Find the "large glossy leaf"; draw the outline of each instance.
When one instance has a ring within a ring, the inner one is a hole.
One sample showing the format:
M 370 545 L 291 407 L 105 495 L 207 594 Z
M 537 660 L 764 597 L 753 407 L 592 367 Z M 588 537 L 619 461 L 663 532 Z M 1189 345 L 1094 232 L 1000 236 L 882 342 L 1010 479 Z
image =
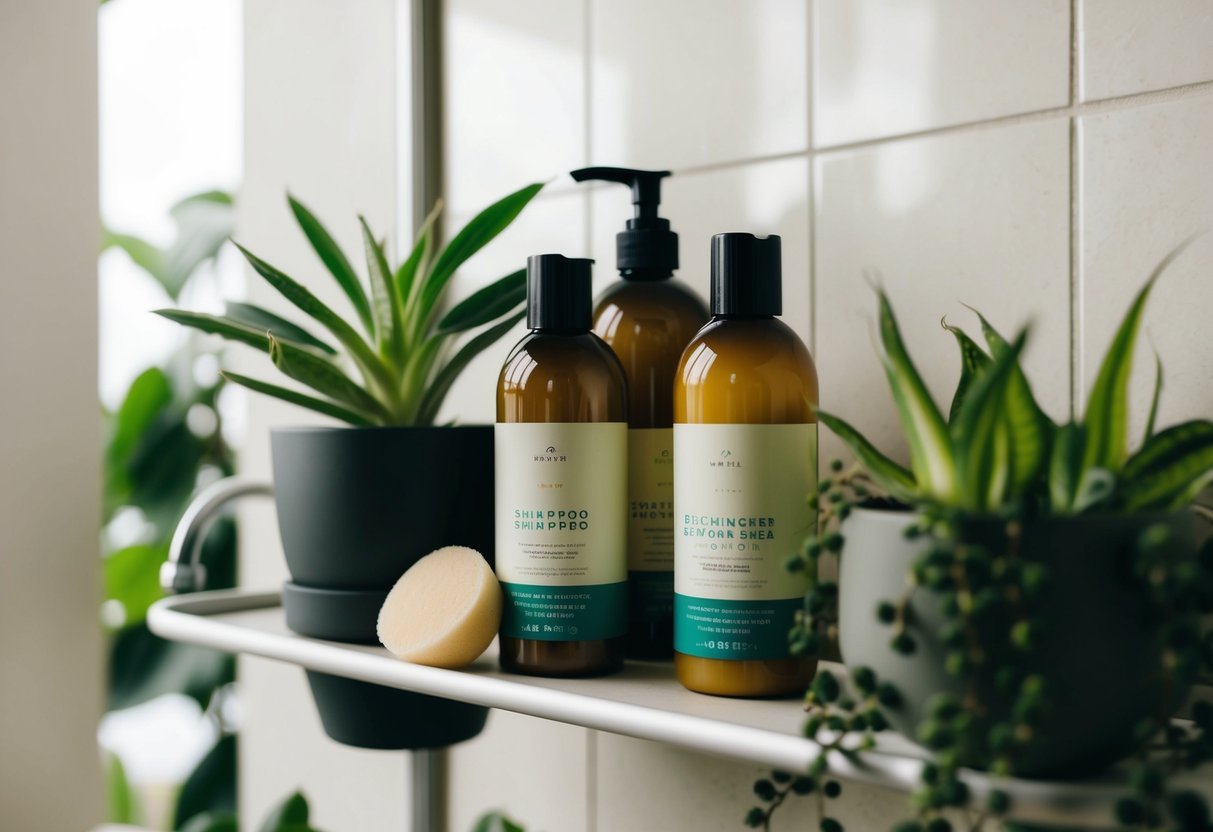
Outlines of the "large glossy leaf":
M 261 307 L 246 303 L 229 301 L 225 305 L 225 318 L 247 326 L 263 333 L 270 332 L 280 340 L 292 342 L 299 346 L 312 348 L 331 355 L 336 354 L 335 349 L 303 328 Z
M 882 453 L 854 427 L 837 416 L 818 410 L 817 415 L 818 420 L 838 436 L 848 447 L 864 467 L 875 482 L 891 496 L 905 502 L 911 502 L 917 494 L 917 485 L 911 472 L 887 457 Z
M 416 322 L 424 327 L 456 269 L 509 226 L 525 207 L 539 192 L 543 186 L 540 182 L 527 186 L 505 197 L 487 208 L 475 217 L 458 233 L 438 256 L 432 269 L 425 276 L 420 289 Z
M 1178 509 L 1190 502 L 1213 477 L 1213 421 L 1195 420 L 1173 426 L 1156 434 L 1124 465 L 1119 497 L 1130 511 Z
M 415 422 L 421 425 L 431 424 L 437 416 L 440 407 L 454 381 L 472 359 L 498 340 L 517 324 L 525 316 L 525 312 L 519 312 L 484 330 L 468 341 L 438 372 L 430 386 L 425 393 Z
M 373 417 L 328 400 L 321 399 L 301 393 L 297 391 L 234 373 L 224 372 L 223 376 L 230 381 L 255 392 L 273 397 L 294 404 L 357 426 L 367 426 L 375 424 Z
M 436 330 L 437 334 L 461 332 L 489 323 L 513 311 L 526 300 L 526 269 L 514 272 L 478 290 L 450 310 L 439 322 Z
M 346 407 L 360 413 L 366 413 L 382 421 L 390 421 L 391 416 L 387 409 L 369 393 L 354 382 L 338 367 L 329 361 L 270 336 L 270 355 L 276 367 L 286 375 Z
M 1084 454 L 1084 466 L 1089 467 L 1100 467 L 1115 471 L 1119 469 L 1127 455 L 1128 399 L 1128 387 L 1132 367 L 1134 350 L 1146 303 L 1157 280 L 1163 272 L 1196 237 L 1192 237 L 1171 251 L 1160 261 L 1134 299 L 1121 322 L 1106 353 L 1088 399 L 1084 420 L 1087 432 L 1087 444 Z
M 178 403 L 162 411 L 146 429 L 127 461 L 126 468 L 131 488 L 126 497 L 128 502 L 141 508 L 147 517 L 156 527 L 161 537 L 167 537 L 196 486 L 198 468 L 209 452 L 208 441 L 196 436 L 189 428 L 186 418 L 188 405 Z
M 124 548 L 105 557 L 103 567 L 106 598 L 121 603 L 125 612 L 126 625 L 142 622 L 150 605 L 164 596 L 159 583 L 159 567 L 167 557 L 167 545 L 135 545 Z
M 1056 514 L 1068 514 L 1073 512 L 1078 492 L 1083 466 L 1082 460 L 1085 447 L 1085 430 L 1081 424 L 1069 423 L 1059 427 L 1055 435 L 1051 450 L 1048 471 L 1048 489 L 1052 512 Z
M 174 813 L 173 829 L 181 829 L 191 818 L 206 813 L 224 815 L 235 813 L 237 806 L 237 737 L 231 733 L 220 737 L 189 775 L 179 791 Z
M 906 349 L 887 295 L 883 290 L 878 290 L 880 309 L 880 336 L 884 351 L 882 361 L 899 414 L 903 431 L 911 451 L 911 467 L 920 491 L 948 505 L 955 500 L 957 487 L 951 438 L 941 413 L 928 392 Z
M 177 323 L 210 334 L 218 335 L 226 339 L 249 345 L 262 351 L 268 350 L 268 339 L 266 330 L 260 329 L 230 318 L 175 309 L 158 309 L 154 313 Z
M 388 369 L 370 347 L 345 320 L 339 316 L 307 289 L 299 283 L 237 244 L 240 250 L 256 272 L 289 301 L 329 330 L 345 347 L 369 381 L 374 381 L 386 390 L 392 386 L 393 380 Z
M 288 194 L 288 203 L 299 225 L 315 251 L 349 299 L 368 334 L 373 337 L 375 333 L 370 305 L 360 280 L 343 251 L 325 227 L 304 204 Z
M 138 798 L 130 784 L 121 760 L 117 755 L 109 754 L 106 761 L 107 822 L 115 824 L 124 824 L 135 825 L 143 822 L 142 813 Z
M 167 375 L 160 368 L 150 368 L 139 375 L 131 384 L 120 406 L 110 421 L 110 429 L 105 458 L 106 498 L 106 518 L 110 516 L 114 509 L 129 501 L 132 485 L 129 478 L 129 461 L 145 433 L 173 400 L 173 390 Z
M 364 218 L 359 216 L 372 291 L 372 312 L 375 325 L 380 353 L 389 358 L 398 366 L 403 362 L 405 349 L 401 302 L 397 296 L 396 285 L 386 259 L 383 248 L 376 240 Z
M 949 411 L 949 424 L 954 422 L 968 390 L 977 374 L 991 363 L 991 359 L 962 329 L 948 324 L 945 318 L 941 323 L 944 329 L 953 334 L 957 342 L 961 356 L 961 372 Z
M 182 693 L 194 699 L 205 708 L 214 690 L 234 680 L 234 661 L 230 655 L 205 648 L 164 640 L 150 633 L 144 623 L 124 630 L 114 637 L 110 657 L 110 678 L 108 710 L 116 710 L 133 706 L 167 693 Z

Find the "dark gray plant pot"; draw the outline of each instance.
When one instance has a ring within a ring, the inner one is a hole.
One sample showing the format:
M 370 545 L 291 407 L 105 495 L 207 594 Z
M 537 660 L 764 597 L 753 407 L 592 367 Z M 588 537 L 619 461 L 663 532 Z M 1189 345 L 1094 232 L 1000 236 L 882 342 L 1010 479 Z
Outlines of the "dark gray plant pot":
M 274 488 L 279 528 L 291 580 L 284 585 L 283 600 L 288 627 L 303 635 L 337 641 L 375 643 L 378 611 L 394 583 L 416 560 L 444 545 L 464 545 L 478 550 L 493 564 L 493 426 L 454 427 L 312 428 L 274 429 L 271 436 Z M 448 745 L 476 735 L 484 725 L 486 709 L 315 673 L 307 674 L 327 733 L 338 742 L 366 748 L 412 748 Z
M 1134 748 L 1133 729 L 1141 718 L 1157 715 L 1164 700 L 1177 710 L 1187 691 L 1165 691 L 1158 674 L 1162 652 L 1157 626 L 1146 622 L 1140 585 L 1132 570 L 1133 550 L 1141 532 L 1150 524 L 1167 523 L 1190 557 L 1196 555 L 1193 531 L 1188 514 L 1084 517 L 1048 519 L 1030 524 L 1023 530 L 1022 557 L 1048 565 L 1050 580 L 1039 602 L 1044 632 L 1039 657 L 1052 705 L 1030 748 L 1018 761 L 1017 775 L 1062 778 L 1094 774 L 1128 754 Z M 929 699 L 939 691 L 963 696 L 964 686 L 945 671 L 946 650 L 937 636 L 942 622 L 938 593 L 919 587 L 911 601 L 911 624 L 918 650 L 906 657 L 890 649 L 891 629 L 876 619 L 877 604 L 903 596 L 912 564 L 930 544 L 926 539 L 907 541 L 902 534 L 915 518 L 908 512 L 862 509 L 854 511 L 842 528 L 845 542 L 840 565 L 840 647 L 848 667 L 867 666 L 900 690 L 904 701 L 900 709 L 886 709 L 892 725 L 913 740 Z M 1011 709 L 1006 697 L 991 691 L 982 691 L 994 722 L 1006 719 Z M 967 533 L 977 542 L 984 538 L 979 527 Z

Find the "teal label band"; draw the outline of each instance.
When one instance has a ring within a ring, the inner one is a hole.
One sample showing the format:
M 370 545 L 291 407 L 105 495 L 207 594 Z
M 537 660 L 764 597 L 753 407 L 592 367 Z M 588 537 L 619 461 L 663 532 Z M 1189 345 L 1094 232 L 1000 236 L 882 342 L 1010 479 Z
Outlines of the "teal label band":
M 612 638 L 624 635 L 627 627 L 627 582 L 579 586 L 545 586 L 503 582 L 504 604 L 501 634 L 508 637 L 547 641 L 580 641 Z
M 647 625 L 652 622 L 669 622 L 673 613 L 674 571 L 629 571 L 629 591 L 628 614 L 631 621 L 639 625 Z
M 734 660 L 747 659 L 776 659 L 789 658 L 788 633 L 793 623 L 795 611 L 803 605 L 803 598 L 752 601 L 707 599 L 677 594 L 674 598 L 674 648 L 678 653 L 705 658 Z

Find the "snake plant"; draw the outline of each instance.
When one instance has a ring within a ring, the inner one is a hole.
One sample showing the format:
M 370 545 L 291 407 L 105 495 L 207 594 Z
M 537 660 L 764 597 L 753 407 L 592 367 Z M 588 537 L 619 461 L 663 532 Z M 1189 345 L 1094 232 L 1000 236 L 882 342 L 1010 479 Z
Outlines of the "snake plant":
M 234 383 L 358 426 L 432 424 L 451 385 L 470 361 L 514 326 L 524 315 L 525 270 L 517 270 L 486 286 L 442 314 L 442 302 L 456 269 L 508 227 L 543 186 L 534 183 L 505 197 L 478 214 L 440 251 L 435 251 L 435 224 L 441 204 L 427 217 L 407 258 L 394 269 L 389 266 L 384 245 L 360 217 L 370 291 L 326 228 L 304 204 L 288 194 L 288 203 L 305 237 L 353 307 L 357 319 L 353 324 L 339 315 L 302 284 L 244 248 L 237 246 L 256 273 L 292 304 L 325 329 L 338 346 L 265 309 L 245 303 L 228 303 L 223 316 L 166 308 L 157 313 L 183 325 L 264 350 L 279 371 L 315 392 L 316 396 L 231 372 L 223 374 Z
M 934 403 L 904 344 L 887 294 L 878 288 L 880 356 L 910 451 L 910 467 L 904 467 L 883 453 L 851 425 L 831 413 L 819 412 L 820 421 L 837 434 L 887 494 L 907 504 L 992 513 L 1016 505 L 1047 515 L 1072 515 L 1080 513 L 1166 511 L 1186 506 L 1213 477 L 1213 421 L 1197 419 L 1155 431 L 1163 374 L 1157 355 L 1155 381 L 1145 433 L 1136 451 L 1129 448 L 1128 388 L 1134 353 L 1146 303 L 1159 277 L 1192 240 L 1169 253 L 1153 271 L 1130 305 L 1103 359 L 1081 419 L 1056 425 L 1037 404 L 1019 359 L 1028 335 L 1027 327 L 1007 341 L 977 312 L 985 349 L 961 329 L 942 322 L 955 338 L 961 354 L 961 373 L 947 415 Z

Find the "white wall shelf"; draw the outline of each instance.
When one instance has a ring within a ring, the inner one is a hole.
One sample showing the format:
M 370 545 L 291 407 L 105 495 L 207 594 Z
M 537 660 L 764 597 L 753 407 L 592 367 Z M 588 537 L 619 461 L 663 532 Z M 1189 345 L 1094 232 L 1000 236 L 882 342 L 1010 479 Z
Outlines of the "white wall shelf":
M 662 743 L 793 772 L 805 770 L 818 753 L 818 746 L 800 735 L 804 712 L 796 700 L 740 700 L 709 697 L 684 690 L 675 680 L 669 663 L 629 662 L 622 674 L 592 679 L 544 679 L 502 673 L 497 664 L 495 646 L 468 669 L 455 671 L 400 662 L 381 648 L 317 640 L 295 634 L 286 627 L 278 594 L 229 590 L 169 597 L 154 604 L 149 614 L 150 629 L 163 638 L 282 661 L 331 674 Z M 1090 828 L 1114 828 L 1112 805 L 1126 791 L 1122 774 L 1114 771 L 1101 779 L 1068 783 L 1020 780 L 997 781 L 973 771 L 965 776 L 976 797 L 984 796 L 995 784 L 1012 797 L 1012 817 L 1020 821 Z M 891 731 L 881 734 L 877 749 L 856 762 L 834 753 L 829 758 L 831 774 L 841 779 L 906 791 L 914 790 L 925 752 Z M 1184 784 L 1213 798 L 1213 779 L 1206 770 L 1184 774 Z M 841 675 L 842 667 L 826 665 Z

